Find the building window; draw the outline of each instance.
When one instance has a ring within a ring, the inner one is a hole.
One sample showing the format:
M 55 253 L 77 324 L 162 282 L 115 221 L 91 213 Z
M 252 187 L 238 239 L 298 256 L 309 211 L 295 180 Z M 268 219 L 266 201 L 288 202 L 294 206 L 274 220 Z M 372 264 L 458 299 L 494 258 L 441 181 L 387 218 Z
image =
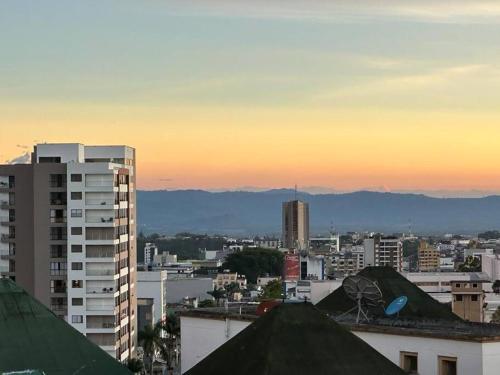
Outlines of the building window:
M 65 258 L 67 255 L 66 245 L 51 245 L 51 254 L 50 252 L 51 258 Z
M 82 288 L 83 286 L 83 281 L 81 280 L 72 280 L 72 288 Z
M 72 270 L 82 270 L 83 268 L 83 263 L 81 262 L 72 262 Z
M 52 280 L 51 279 L 50 284 L 51 293 L 66 293 L 66 281 L 64 280 Z
M 71 245 L 71 252 L 74 253 L 82 253 L 82 245 Z
M 458 283 L 456 284 L 455 285 L 456 288 L 460 288 L 460 284 Z
M 477 288 L 477 284 L 475 283 L 473 283 L 472 286 L 473 288 Z
M 404 370 L 409 374 L 418 374 L 418 353 L 410 352 L 400 352 L 400 367 Z
M 471 301 L 475 301 L 474 302 L 478 301 L 478 296 L 476 295 L 472 295 L 471 297 Z
M 459 301 L 457 302 L 463 301 L 463 296 L 461 295 L 456 295 L 455 297 L 455 301 Z
M 438 356 L 438 365 L 439 375 L 457 375 L 457 358 L 453 357 Z
M 81 315 L 72 315 L 72 323 L 83 323 L 83 316 Z
M 65 262 L 51 262 L 50 265 L 50 275 L 54 276 L 65 275 L 67 274 L 67 263 Z
M 82 235 L 83 232 L 82 227 L 71 227 L 71 235 Z
M 72 305 L 75 306 L 82 306 L 83 304 L 83 298 L 72 298 Z
M 71 209 L 71 217 L 82 217 L 82 209 Z
M 80 174 L 71 174 L 71 182 L 82 182 L 82 175 Z
M 71 192 L 71 200 L 82 200 L 82 192 Z

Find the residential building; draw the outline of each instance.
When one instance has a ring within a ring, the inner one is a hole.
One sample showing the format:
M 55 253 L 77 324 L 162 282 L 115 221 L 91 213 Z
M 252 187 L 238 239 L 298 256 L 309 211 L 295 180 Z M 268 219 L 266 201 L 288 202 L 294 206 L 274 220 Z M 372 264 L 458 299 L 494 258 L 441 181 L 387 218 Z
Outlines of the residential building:
M 176 254 L 172 254 L 171 255 L 169 251 L 164 251 L 160 254 L 156 253 L 152 258 L 152 262 L 156 267 L 165 266 L 178 263 L 178 259 Z
M 364 262 L 365 267 L 370 266 L 389 266 L 400 272 L 402 271 L 402 243 L 398 237 L 392 236 L 376 236 L 374 237 L 365 239 L 364 242 L 365 251 Z
M 254 244 L 256 247 L 270 249 L 277 249 L 281 247 L 281 240 L 279 239 L 267 237 L 258 237 L 254 238 Z
M 323 256 L 316 256 L 310 255 L 306 253 L 302 253 L 300 256 L 300 280 L 325 280 L 326 271 L 325 260 Z
M 317 254 L 336 253 L 341 252 L 340 238 L 339 234 L 332 233 L 329 237 L 318 237 L 310 238 L 309 242 L 309 246 L 310 250 Z
M 140 296 L 137 300 L 137 323 L 138 331 L 144 331 L 146 327 L 153 327 L 156 323 L 154 319 L 155 316 L 154 311 L 154 298 L 140 298 Z
M 238 274 L 234 272 L 230 272 L 226 270 L 222 273 L 218 273 L 215 280 L 215 287 L 218 289 L 223 289 L 228 285 L 234 283 L 238 283 L 240 288 L 241 289 L 245 289 L 247 284 L 247 281 L 245 275 L 238 275 Z
M 327 263 L 329 260 L 329 264 L 327 264 L 328 271 L 328 275 L 336 275 L 345 276 L 355 274 L 364 268 L 365 250 L 363 246 L 354 246 L 349 248 L 343 249 L 339 253 L 334 253 L 327 257 Z
M 430 245 L 425 241 L 421 240 L 419 245 L 418 252 L 418 263 L 419 271 L 426 272 L 430 272 L 438 270 L 440 266 L 440 252 L 434 247 Z
M 147 265 L 151 264 L 153 261 L 154 257 L 158 255 L 158 247 L 153 243 L 146 243 L 144 249 L 144 264 Z
M 58 316 L 65 319 L 75 328 L 118 360 L 125 360 L 134 354 L 136 343 L 136 300 L 135 285 L 136 263 L 135 150 L 126 146 L 85 146 L 81 144 L 37 144 L 34 149 L 31 164 L 0 166 L 0 211 L 2 234 L 0 241 L 0 267 L 3 276 L 8 276 L 48 307 Z
M 287 281 L 284 282 L 284 287 L 287 298 L 295 300 L 307 301 L 315 305 L 316 304 L 338 288 L 342 286 L 342 278 L 337 280 L 309 280 Z
M 282 207 L 282 236 L 283 246 L 290 249 L 307 250 L 309 246 L 309 204 L 299 200 L 292 200 L 294 201 L 283 202 Z

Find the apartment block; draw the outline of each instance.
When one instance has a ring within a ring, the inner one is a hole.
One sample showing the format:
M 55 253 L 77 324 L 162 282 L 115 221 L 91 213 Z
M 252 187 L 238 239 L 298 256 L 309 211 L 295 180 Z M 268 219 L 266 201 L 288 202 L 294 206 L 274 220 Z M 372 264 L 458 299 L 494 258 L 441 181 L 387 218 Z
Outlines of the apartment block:
M 364 258 L 364 267 L 373 266 L 389 266 L 400 272 L 402 271 L 402 243 L 399 238 L 392 236 L 377 236 L 377 237 L 365 239 L 364 242 L 365 253 Z
M 421 241 L 419 245 L 418 254 L 418 259 L 419 271 L 426 272 L 437 271 L 440 267 L 440 253 L 437 248 L 430 245 L 425 241 Z
M 0 269 L 1 275 L 12 279 L 48 307 L 58 316 L 65 319 L 75 328 L 121 362 L 134 355 L 136 344 L 136 266 L 135 149 L 125 146 L 85 146 L 81 144 L 38 144 L 33 151 L 31 164 L 13 165 L 0 165 Z
M 282 203 L 282 235 L 283 247 L 291 249 L 306 250 L 309 246 L 309 207 L 308 203 L 297 200 Z

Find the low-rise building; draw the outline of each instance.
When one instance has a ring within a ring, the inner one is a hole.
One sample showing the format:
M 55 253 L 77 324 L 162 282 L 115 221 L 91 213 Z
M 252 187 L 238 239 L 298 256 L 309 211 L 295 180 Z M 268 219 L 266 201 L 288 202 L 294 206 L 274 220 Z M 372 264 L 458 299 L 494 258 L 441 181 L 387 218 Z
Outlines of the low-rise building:
M 215 287 L 218 289 L 223 289 L 228 285 L 233 283 L 237 283 L 238 284 L 240 289 L 246 289 L 247 281 L 245 275 L 240 275 L 235 272 L 223 271 L 225 272 L 219 273 L 217 275 L 215 281 Z
M 167 315 L 167 271 L 137 271 L 137 293 L 138 299 L 145 300 L 150 300 L 154 306 L 154 312 L 153 323 L 165 320 Z

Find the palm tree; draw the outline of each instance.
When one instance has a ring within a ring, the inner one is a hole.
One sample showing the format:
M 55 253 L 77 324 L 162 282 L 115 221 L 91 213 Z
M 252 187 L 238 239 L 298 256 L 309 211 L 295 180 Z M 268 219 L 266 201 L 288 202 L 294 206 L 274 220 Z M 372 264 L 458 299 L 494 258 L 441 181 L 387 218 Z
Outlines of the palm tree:
M 157 354 L 160 353 L 164 344 L 162 338 L 161 331 L 162 333 L 161 323 L 157 323 L 154 327 L 147 325 L 143 330 L 138 332 L 138 339 L 139 345 L 141 345 L 144 351 L 144 360 L 145 364 L 148 363 L 150 372 L 152 375 L 153 371 L 153 364 Z
M 178 318 L 174 313 L 170 313 L 165 321 L 159 323 L 159 327 L 167 334 L 162 339 L 162 344 L 160 348 L 160 355 L 167 363 L 168 371 L 173 370 L 174 355 L 178 347 L 178 340 L 180 336 L 180 323 Z

